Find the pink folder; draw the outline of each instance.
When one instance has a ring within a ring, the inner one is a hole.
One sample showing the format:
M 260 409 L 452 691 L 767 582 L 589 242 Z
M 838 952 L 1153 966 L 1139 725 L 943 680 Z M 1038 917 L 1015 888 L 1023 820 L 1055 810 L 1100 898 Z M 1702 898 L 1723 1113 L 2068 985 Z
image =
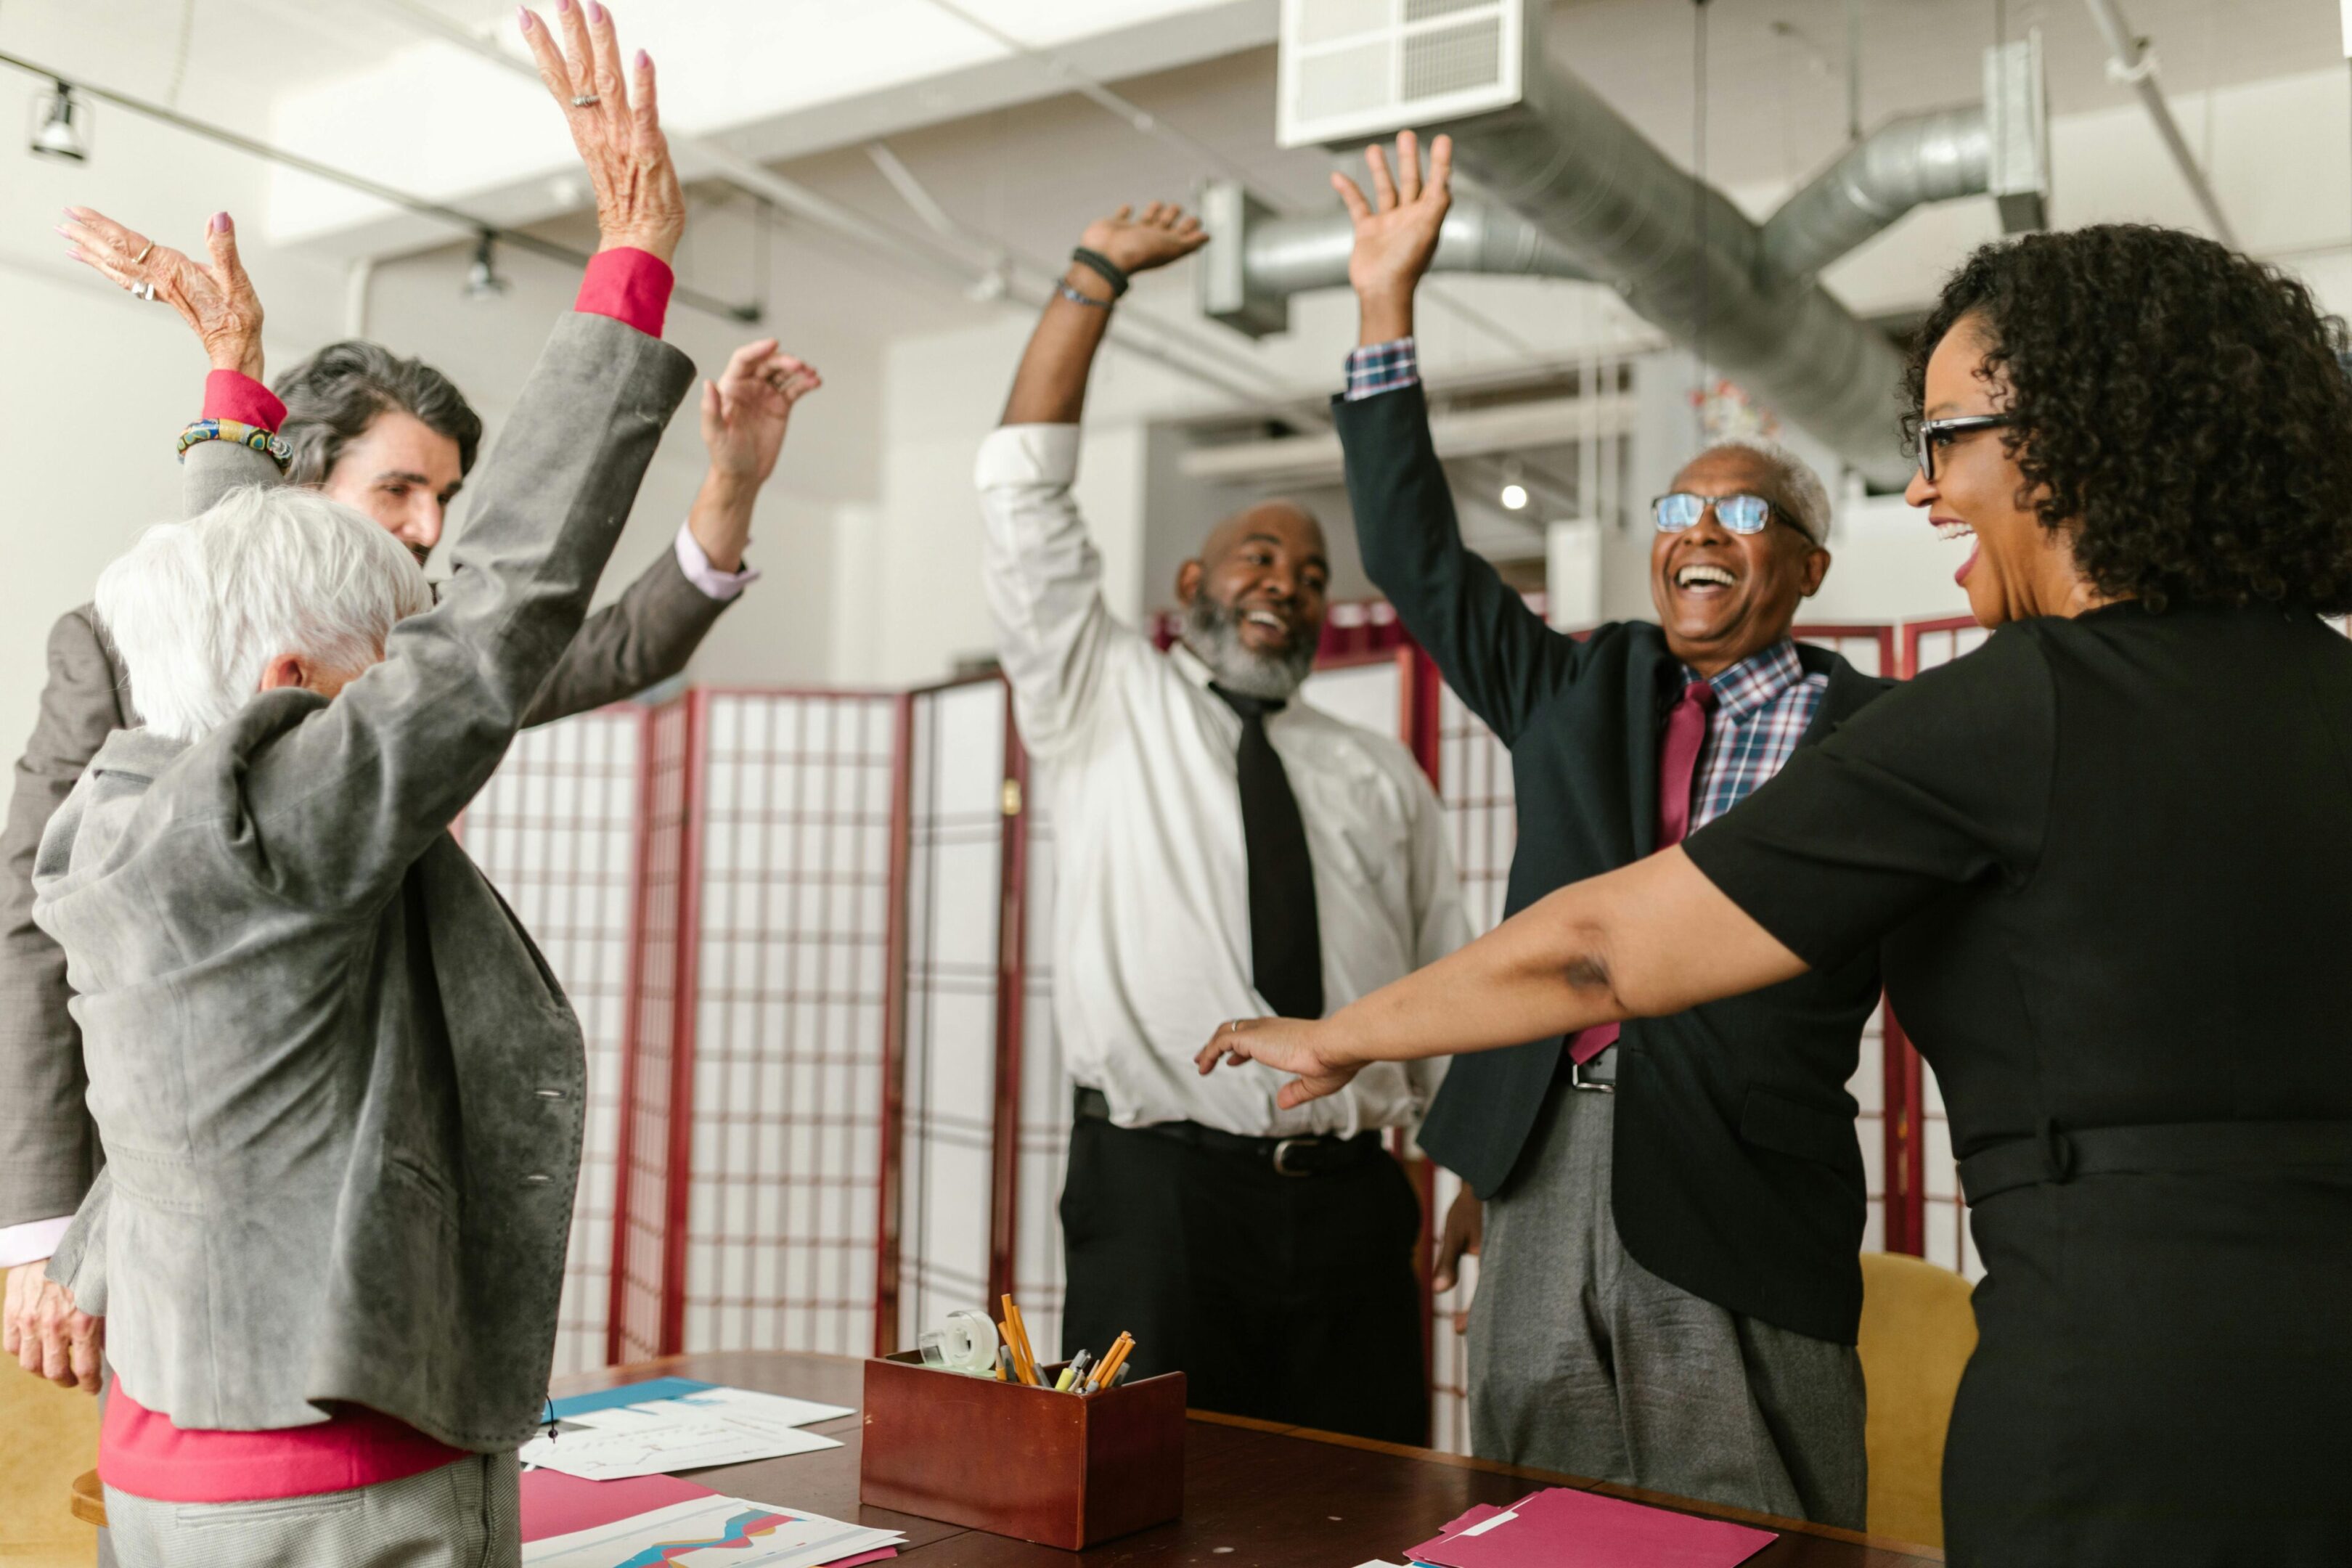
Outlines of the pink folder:
M 1411 1550 L 1411 1558 L 1439 1568 L 1735 1568 L 1778 1538 L 1772 1531 L 1687 1515 L 1570 1489 L 1552 1489 L 1532 1494 L 1506 1510 L 1481 1504 L 1449 1523 L 1440 1536 Z
M 587 1480 L 547 1469 L 531 1469 L 520 1476 L 520 1540 L 526 1542 L 608 1524 L 692 1499 L 718 1495 L 710 1489 L 666 1474 L 601 1482 Z M 896 1548 L 886 1548 L 828 1563 L 827 1568 L 854 1568 L 897 1556 Z

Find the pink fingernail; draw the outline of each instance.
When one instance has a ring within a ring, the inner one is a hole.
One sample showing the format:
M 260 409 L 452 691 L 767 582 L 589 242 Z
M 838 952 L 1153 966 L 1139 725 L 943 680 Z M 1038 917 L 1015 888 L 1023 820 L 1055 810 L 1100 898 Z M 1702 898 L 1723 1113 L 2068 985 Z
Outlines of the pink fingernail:
M 557 0 L 557 5 L 560 12 L 569 14 L 572 8 L 572 0 Z
M 587 16 L 592 24 L 602 26 L 606 19 L 606 13 L 597 0 L 587 0 Z
M 225 234 L 230 232 L 231 226 L 230 215 L 225 211 L 215 214 L 210 224 L 212 232 Z
M 635 52 L 635 68 L 640 71 L 649 68 L 651 65 L 649 56 L 646 50 L 641 48 Z
M 532 14 L 527 7 L 518 6 L 519 26 L 521 31 L 528 33 L 532 29 L 534 19 Z

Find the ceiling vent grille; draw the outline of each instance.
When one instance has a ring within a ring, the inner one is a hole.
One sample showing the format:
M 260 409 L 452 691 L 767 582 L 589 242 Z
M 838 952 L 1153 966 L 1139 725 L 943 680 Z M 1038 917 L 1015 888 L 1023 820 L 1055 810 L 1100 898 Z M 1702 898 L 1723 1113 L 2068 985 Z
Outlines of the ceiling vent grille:
M 1279 141 L 1286 147 L 1349 142 L 1413 125 L 1471 115 L 1512 105 L 1520 100 L 1528 0 L 1282 0 Z

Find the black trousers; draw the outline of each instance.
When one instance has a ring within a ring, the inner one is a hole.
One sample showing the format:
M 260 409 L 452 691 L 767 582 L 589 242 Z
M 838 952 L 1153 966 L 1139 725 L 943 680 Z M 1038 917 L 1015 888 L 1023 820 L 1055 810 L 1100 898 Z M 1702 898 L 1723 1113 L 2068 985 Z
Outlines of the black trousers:
M 1122 1330 L 1134 1335 L 1133 1378 L 1182 1370 L 1192 1407 L 1412 1445 L 1425 1442 L 1429 1417 L 1421 1307 L 1413 1258 L 1422 1219 L 1417 1197 L 1399 1164 L 1383 1153 L 1346 1169 L 1301 1177 L 1282 1176 L 1261 1156 L 1192 1147 L 1166 1137 L 1083 1117 L 1075 1122 L 1061 1210 L 1067 1272 L 1062 1351 L 1103 1352 Z

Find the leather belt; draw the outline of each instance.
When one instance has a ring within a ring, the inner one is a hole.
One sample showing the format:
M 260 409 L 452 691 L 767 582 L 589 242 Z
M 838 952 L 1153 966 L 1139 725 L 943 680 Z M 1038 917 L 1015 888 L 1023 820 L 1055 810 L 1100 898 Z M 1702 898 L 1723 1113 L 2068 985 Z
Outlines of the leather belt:
M 1563 1046 L 1560 1059 L 1562 1071 L 1559 1074 L 1575 1089 L 1592 1092 L 1614 1093 L 1618 1080 L 1619 1046 L 1613 1042 L 1585 1063 L 1576 1063 Z
M 1285 1138 L 1244 1136 L 1186 1121 L 1149 1124 L 1119 1131 L 1147 1134 L 1212 1152 L 1239 1154 L 1268 1162 L 1277 1175 L 1300 1178 L 1352 1168 L 1382 1152 L 1381 1133 L 1371 1130 L 1345 1139 L 1319 1135 Z M 1078 1085 L 1074 1093 L 1075 1111 L 1079 1120 L 1111 1121 L 1108 1100 L 1098 1089 Z
M 2352 1121 L 2245 1121 L 2135 1125 L 2065 1131 L 2046 1123 L 2039 1135 L 2000 1143 L 1958 1162 L 1962 1191 L 1971 1206 L 2011 1190 L 2094 1175 L 2259 1173 L 2295 1167 L 2339 1166 L 2352 1175 Z

